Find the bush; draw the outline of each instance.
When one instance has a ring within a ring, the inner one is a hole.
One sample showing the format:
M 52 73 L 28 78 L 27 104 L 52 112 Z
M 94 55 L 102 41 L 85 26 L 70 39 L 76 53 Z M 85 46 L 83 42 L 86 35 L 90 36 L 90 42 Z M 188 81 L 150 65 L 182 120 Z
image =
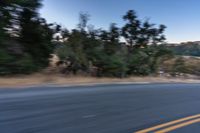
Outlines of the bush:
M 7 52 L 3 50 L 0 50 L 0 75 L 17 74 L 28 74 L 30 73 L 38 70 L 38 66 L 35 64 L 34 63 L 30 55 L 27 54 L 22 56 L 17 56 L 10 54 Z
M 116 54 L 114 55 L 110 55 L 112 56 L 105 55 L 103 59 L 102 58 L 101 67 L 102 71 L 101 72 L 103 76 L 116 77 L 124 77 L 126 75 L 127 71 L 128 70 L 127 65 L 124 58 L 121 56 Z

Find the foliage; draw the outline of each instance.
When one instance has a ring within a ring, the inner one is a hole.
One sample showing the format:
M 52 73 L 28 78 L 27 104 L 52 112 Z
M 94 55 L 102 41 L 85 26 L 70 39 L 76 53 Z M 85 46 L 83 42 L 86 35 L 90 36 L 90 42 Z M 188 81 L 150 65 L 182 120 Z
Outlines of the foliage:
M 50 55 L 53 51 L 52 37 L 54 33 L 50 25 L 46 23 L 45 19 L 39 17 L 38 10 L 41 6 L 41 0 L 30 0 L 26 1 L 14 0 L 2 0 L 0 3 L 0 48 L 1 49 L 0 56 L 0 74 L 13 74 L 30 73 L 41 69 L 47 66 Z
M 163 32 L 166 27 L 163 24 L 158 27 L 148 21 L 143 22 L 139 20 L 135 12 L 131 10 L 126 13 L 123 18 L 125 21 L 125 26 L 119 27 L 113 22 L 108 30 L 96 29 L 91 25 L 89 25 L 90 15 L 86 13 L 80 13 L 79 23 L 76 28 L 70 31 L 60 25 L 52 24 L 48 24 L 44 18 L 39 17 L 38 10 L 41 6 L 41 1 L 39 0 L 20 1 L 16 0 L 4 0 L 1 2 L 0 15 L 0 38 L 0 74 L 7 74 L 30 73 L 46 67 L 50 56 L 54 51 L 65 65 L 63 72 L 76 74 L 80 72 L 88 74 L 95 73 L 96 76 L 123 77 L 131 75 L 148 75 L 156 72 L 161 57 L 171 54 L 164 45 L 160 45 L 165 39 Z M 122 38 L 125 42 L 121 42 Z
M 110 26 L 109 30 L 95 29 L 90 25 L 88 25 L 89 15 L 81 13 L 80 16 L 80 22 L 78 25 L 78 29 L 74 29 L 70 32 L 68 32 L 68 39 L 62 43 L 60 47 L 57 48 L 56 52 L 59 57 L 65 62 L 69 63 L 66 68 L 68 72 L 72 71 L 75 75 L 79 71 L 85 72 L 90 74 L 95 67 L 96 72 L 96 76 L 123 77 L 131 75 L 148 75 L 157 72 L 158 64 L 161 59 L 165 56 L 172 54 L 170 50 L 163 45 L 158 45 L 165 40 L 163 33 L 166 26 L 162 25 L 158 28 L 155 28 L 155 26 L 147 21 L 143 23 L 138 19 L 134 11 L 130 10 L 124 17 L 124 19 L 127 23 L 121 28 L 117 27 L 117 24 L 113 23 Z M 126 42 L 124 43 L 121 42 L 121 38 L 125 38 Z
M 157 44 L 162 42 L 165 40 L 165 36 L 163 35 L 164 29 L 165 31 L 166 26 L 162 25 L 159 26 L 159 28 L 155 28 L 155 24 L 151 24 L 147 19 L 145 22 L 140 21 L 137 16 L 135 11 L 131 10 L 129 10 L 123 18 L 124 19 L 126 23 L 122 28 L 122 35 L 130 46 L 129 49 L 130 49 L 129 52 L 133 52 L 131 51 L 135 48 L 138 48 L 145 47 L 150 44 Z
M 172 50 L 174 53 L 174 54 L 178 55 L 191 56 L 200 56 L 200 43 L 198 42 L 187 42 L 189 43 L 184 43 L 176 45 L 172 44 L 168 45 L 168 48 Z
M 196 57 L 186 57 L 180 56 L 176 56 L 173 58 L 165 60 L 163 64 L 162 65 L 163 71 L 165 71 L 167 73 L 171 74 L 173 76 L 181 76 L 191 74 L 191 75 L 195 75 L 199 76 L 200 74 L 200 70 L 199 66 L 200 64 L 200 60 Z

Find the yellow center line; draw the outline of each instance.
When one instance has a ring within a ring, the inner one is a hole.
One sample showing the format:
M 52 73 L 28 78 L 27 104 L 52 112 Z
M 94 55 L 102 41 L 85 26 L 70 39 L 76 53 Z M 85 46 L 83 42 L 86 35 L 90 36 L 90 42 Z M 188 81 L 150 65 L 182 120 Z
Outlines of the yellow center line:
M 151 131 L 152 131 L 162 128 L 176 124 L 182 122 L 196 118 L 200 117 L 200 114 L 196 115 L 183 118 L 169 122 L 162 124 L 149 128 L 135 132 L 136 133 L 147 133 Z
M 200 118 L 192 120 L 190 120 L 190 121 L 175 125 L 176 126 L 172 126 L 168 128 L 166 128 L 156 132 L 154 133 L 165 133 L 178 129 L 192 124 L 200 122 Z

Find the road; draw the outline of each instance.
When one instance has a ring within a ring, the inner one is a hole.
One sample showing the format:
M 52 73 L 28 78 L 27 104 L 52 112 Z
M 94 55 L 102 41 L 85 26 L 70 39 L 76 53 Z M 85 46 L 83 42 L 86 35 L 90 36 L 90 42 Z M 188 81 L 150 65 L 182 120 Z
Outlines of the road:
M 87 86 L 71 87 L 47 87 L 43 86 L 39 87 L 33 87 L 21 89 L 0 89 L 0 133 L 131 133 L 172 121 L 192 116 L 200 114 L 200 84 L 126 84 L 122 85 L 118 84 L 108 85 Z M 170 131 L 174 133 L 198 133 L 200 132 L 200 127 L 197 119 L 195 123 Z

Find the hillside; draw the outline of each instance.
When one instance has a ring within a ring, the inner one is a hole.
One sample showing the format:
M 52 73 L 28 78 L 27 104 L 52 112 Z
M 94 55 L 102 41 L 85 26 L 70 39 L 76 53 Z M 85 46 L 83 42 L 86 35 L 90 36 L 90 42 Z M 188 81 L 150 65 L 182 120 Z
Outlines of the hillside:
M 192 56 L 200 56 L 200 41 L 195 41 L 197 42 L 189 42 L 177 44 L 167 44 L 167 47 L 171 49 L 174 53 L 175 55 L 179 55 Z

